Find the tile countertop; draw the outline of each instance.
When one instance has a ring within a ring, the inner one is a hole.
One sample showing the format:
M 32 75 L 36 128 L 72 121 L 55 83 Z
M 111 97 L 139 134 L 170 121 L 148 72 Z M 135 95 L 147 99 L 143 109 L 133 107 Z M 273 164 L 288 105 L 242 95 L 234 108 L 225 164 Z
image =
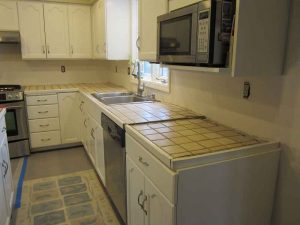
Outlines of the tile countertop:
M 129 92 L 123 87 L 111 84 L 105 84 L 101 83 L 97 84 L 88 84 L 84 83 L 82 84 L 72 84 L 50 85 L 45 85 L 25 86 L 25 94 L 30 95 L 47 94 L 63 92 L 70 92 L 79 91 L 87 97 L 91 101 L 99 106 L 104 113 L 108 116 L 120 126 L 123 127 L 127 124 L 131 124 L 158 121 L 174 119 L 187 118 L 194 118 L 203 117 L 203 116 L 185 108 L 177 106 L 172 104 L 159 102 L 140 102 L 134 103 L 118 104 L 106 105 L 99 101 L 90 94 L 100 92 L 104 93 L 107 92 Z
M 107 83 L 97 83 L 93 84 L 83 83 L 79 83 L 77 84 L 63 84 L 43 85 L 39 85 L 25 86 L 25 88 L 24 93 L 28 95 L 47 94 L 47 93 L 68 92 L 80 91 L 84 93 L 88 93 L 89 94 L 99 92 L 112 92 L 116 91 L 120 92 L 127 91 L 126 89 L 120 86 L 115 85 Z
M 218 153 L 227 153 L 227 156 L 232 155 L 239 156 L 237 155 L 242 153 L 234 150 L 243 149 L 243 151 L 248 151 L 247 154 L 253 154 L 258 150 L 260 146 L 265 146 L 273 147 L 280 144 L 273 142 L 268 142 L 259 138 L 255 137 L 220 124 L 208 119 L 183 119 L 181 120 L 133 125 L 127 125 L 126 128 L 127 133 L 131 135 L 166 165 L 172 169 L 177 169 L 184 168 L 189 161 L 193 164 L 193 160 L 196 161 L 195 165 L 199 165 L 199 157 L 219 157 L 223 154 Z M 205 160 L 206 163 L 210 161 Z
M 118 104 L 110 105 L 108 110 L 115 115 L 121 118 L 127 118 L 127 124 L 131 124 L 151 122 L 155 122 L 167 120 L 172 120 L 186 118 L 194 118 L 203 117 L 203 116 L 185 108 L 174 105 L 168 103 L 158 102 L 146 102 L 144 103 L 140 102 L 138 103 Z

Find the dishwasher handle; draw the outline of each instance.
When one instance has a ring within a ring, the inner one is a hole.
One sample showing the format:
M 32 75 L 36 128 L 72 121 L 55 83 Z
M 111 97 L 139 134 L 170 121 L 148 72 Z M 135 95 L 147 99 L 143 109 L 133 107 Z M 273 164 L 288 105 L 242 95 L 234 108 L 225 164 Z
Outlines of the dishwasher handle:
M 104 132 L 108 132 L 107 133 L 114 141 L 118 142 L 121 146 L 121 147 L 125 147 L 125 130 L 118 126 L 117 124 L 104 114 L 102 112 L 101 119 L 101 124 Z

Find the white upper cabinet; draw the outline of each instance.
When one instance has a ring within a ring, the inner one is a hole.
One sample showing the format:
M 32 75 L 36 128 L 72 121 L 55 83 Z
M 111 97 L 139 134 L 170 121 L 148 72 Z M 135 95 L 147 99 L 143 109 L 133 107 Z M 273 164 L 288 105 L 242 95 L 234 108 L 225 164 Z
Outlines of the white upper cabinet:
M 130 0 L 99 0 L 92 6 L 93 33 L 93 46 L 94 58 L 102 58 L 112 60 L 125 60 L 129 59 L 130 55 L 130 32 L 131 28 L 130 21 Z
M 71 58 L 91 58 L 92 56 L 92 49 L 91 26 L 91 13 L 90 6 L 80 5 L 68 5 L 69 23 L 70 45 Z
M 285 0 L 278 0 L 275 5 L 274 0 L 254 1 L 248 1 L 236 0 L 236 13 L 235 32 L 233 41 L 232 64 L 232 76 L 244 76 L 277 75 L 282 74 L 283 69 L 287 32 L 289 1 Z
M 194 4 L 200 1 L 201 0 L 169 0 L 169 11 L 172 11 L 183 7 L 189 5 Z
M 168 12 L 168 0 L 139 0 L 139 37 L 137 43 L 139 50 L 139 59 L 142 60 L 152 61 L 156 61 L 157 51 L 157 17 Z
M 105 0 L 98 0 L 92 7 L 92 13 L 93 41 L 93 57 L 99 59 L 105 59 L 106 57 L 106 27 L 105 16 L 106 18 L 105 11 Z
M 44 5 L 45 33 L 46 33 L 46 40 L 47 58 L 69 58 L 70 54 L 69 47 L 69 40 L 68 17 L 68 7 L 66 4 L 46 3 Z
M 43 3 L 39 2 L 21 1 L 19 3 L 18 1 L 19 21 L 21 38 L 22 46 L 22 57 L 25 59 L 41 59 L 46 58 L 45 34 L 44 29 Z
M 16 1 L 2 0 L 0 2 L 0 30 L 3 31 L 15 31 L 19 30 L 18 15 L 17 7 L 17 3 Z

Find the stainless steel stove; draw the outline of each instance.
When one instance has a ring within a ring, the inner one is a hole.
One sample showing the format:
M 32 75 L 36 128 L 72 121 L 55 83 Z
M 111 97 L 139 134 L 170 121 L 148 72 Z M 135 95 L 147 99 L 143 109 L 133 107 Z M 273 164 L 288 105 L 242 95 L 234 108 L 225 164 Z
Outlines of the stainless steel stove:
M 28 129 L 27 125 L 26 108 L 24 98 L 24 90 L 22 86 L 18 85 L 0 85 L 0 108 L 6 108 L 7 112 L 5 116 L 7 133 L 9 146 L 10 156 L 12 158 L 25 156 L 30 154 Z

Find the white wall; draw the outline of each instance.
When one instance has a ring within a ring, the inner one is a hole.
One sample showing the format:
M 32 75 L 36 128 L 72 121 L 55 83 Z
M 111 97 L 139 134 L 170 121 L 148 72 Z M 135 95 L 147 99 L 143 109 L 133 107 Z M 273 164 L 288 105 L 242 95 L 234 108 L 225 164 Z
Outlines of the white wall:
M 107 75 L 107 62 L 96 60 L 69 60 L 61 61 L 57 60 L 53 61 L 39 60 L 34 61 L 30 60 L 22 60 L 20 46 L 16 45 L 0 44 L 0 84 L 24 84 L 22 85 L 31 84 L 44 84 L 67 83 L 78 83 L 82 82 L 87 83 L 102 82 L 106 82 L 110 79 Z M 60 72 L 61 65 L 65 65 L 66 69 L 65 73 Z
M 288 44 L 284 75 L 273 77 L 272 76 L 235 78 L 221 74 L 213 74 L 194 72 L 187 72 L 173 71 L 171 75 L 171 94 L 165 94 L 156 92 L 158 98 L 173 103 L 192 109 L 197 112 L 202 113 L 215 120 L 258 136 L 280 141 L 282 142 L 283 148 L 280 165 L 280 169 L 277 193 L 273 216 L 273 225 L 300 225 L 300 31 L 299 27 L 300 15 L 300 0 L 292 0 Z M 112 80 L 110 81 L 132 88 L 126 73 L 127 62 L 118 62 L 118 73 L 111 73 Z M 250 81 L 252 90 L 252 94 L 250 100 L 243 100 L 242 95 L 243 81 Z M 112 72 L 116 63 L 110 63 L 111 70 Z

